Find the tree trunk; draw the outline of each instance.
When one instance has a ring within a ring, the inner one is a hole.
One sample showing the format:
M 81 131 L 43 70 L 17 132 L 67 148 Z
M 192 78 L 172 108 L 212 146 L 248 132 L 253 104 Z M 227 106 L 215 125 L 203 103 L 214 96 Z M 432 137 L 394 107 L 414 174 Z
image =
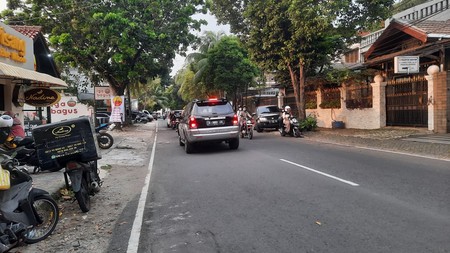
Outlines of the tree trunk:
M 304 64 L 301 60 L 299 67 L 299 93 L 298 100 L 296 99 L 298 111 L 298 118 L 299 120 L 303 120 L 306 118 L 305 101 L 305 82 L 306 78 L 304 68 Z
M 292 67 L 288 64 L 288 67 L 291 79 L 291 84 L 293 88 L 296 104 L 297 111 L 295 116 L 297 116 L 299 120 L 302 120 L 306 118 L 305 105 L 305 98 L 304 94 L 305 86 L 305 82 L 304 65 L 302 61 L 299 64 L 299 73 L 298 78 L 294 71 Z

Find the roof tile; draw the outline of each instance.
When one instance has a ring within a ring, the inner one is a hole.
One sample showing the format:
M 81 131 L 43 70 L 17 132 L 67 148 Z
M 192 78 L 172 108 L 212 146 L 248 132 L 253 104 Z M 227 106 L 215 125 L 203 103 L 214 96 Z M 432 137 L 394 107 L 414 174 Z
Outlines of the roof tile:
M 33 40 L 36 39 L 36 38 L 40 32 L 41 32 L 42 28 L 41 26 L 23 26 L 13 25 L 12 28 L 21 33 L 33 39 Z

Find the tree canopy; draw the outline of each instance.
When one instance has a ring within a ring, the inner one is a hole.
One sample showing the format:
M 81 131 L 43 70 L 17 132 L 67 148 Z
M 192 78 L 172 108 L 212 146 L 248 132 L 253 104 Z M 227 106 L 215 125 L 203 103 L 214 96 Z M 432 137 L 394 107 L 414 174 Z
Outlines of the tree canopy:
M 210 0 L 211 11 L 217 16 L 220 22 L 230 24 L 231 30 L 237 32 L 245 43 L 252 57 L 264 70 L 275 71 L 279 74 L 287 75 L 294 90 L 298 112 L 301 119 L 305 118 L 304 87 L 307 73 L 315 72 L 335 59 L 345 47 L 346 43 L 351 42 L 357 35 L 356 31 L 364 29 L 368 24 L 372 25 L 373 22 L 383 20 L 388 13 L 387 9 L 392 5 L 393 0 L 374 0 L 370 1 L 360 0 L 265 0 L 245 0 L 241 1 L 223 0 Z
M 185 100 L 213 95 L 218 96 L 226 96 L 230 99 L 236 100 L 236 94 L 243 91 L 252 84 L 255 77 L 258 76 L 258 68 L 249 59 L 247 50 L 243 47 L 239 39 L 234 36 L 227 36 L 207 32 L 201 39 L 203 45 L 199 45 L 199 51 L 188 55 L 186 67 L 177 75 L 176 82 L 181 84 L 180 94 Z
M 48 34 L 51 48 L 55 50 L 54 56 L 57 62 L 76 68 L 85 73 L 95 85 L 105 80 L 114 89 L 117 95 L 123 95 L 125 90 L 129 85 L 140 82 L 145 83 L 150 79 L 160 76 L 166 76 L 172 66 L 172 62 L 177 52 L 183 54 L 187 48 L 196 38 L 191 32 L 199 29 L 205 21 L 195 20 L 190 16 L 198 12 L 205 12 L 203 0 L 113 0 L 109 1 L 95 0 L 78 1 L 66 0 L 29 0 L 25 1 L 17 0 L 8 0 L 8 10 L 4 11 L 1 16 L 8 24 L 31 25 L 38 25 L 43 27 L 44 34 Z
M 255 64 L 251 62 L 248 56 L 248 53 L 236 36 L 224 36 L 210 51 L 209 49 L 207 58 L 209 63 L 206 71 L 205 82 L 207 85 L 212 84 L 212 89 L 224 91 L 233 99 L 236 105 L 237 93 L 245 91 L 247 87 L 251 86 L 252 82 L 257 75 L 258 77 L 258 69 Z

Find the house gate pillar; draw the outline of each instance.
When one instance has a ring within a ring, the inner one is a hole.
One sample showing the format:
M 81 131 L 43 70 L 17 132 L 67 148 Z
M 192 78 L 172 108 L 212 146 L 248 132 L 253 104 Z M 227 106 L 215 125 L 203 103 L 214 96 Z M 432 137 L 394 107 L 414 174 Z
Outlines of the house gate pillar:
M 375 122 L 379 125 L 379 128 L 387 126 L 386 125 L 386 88 L 387 82 L 384 82 L 384 78 L 380 75 L 376 75 L 374 78 L 374 83 L 371 83 L 373 94 L 372 93 L 373 108 L 375 112 L 374 115 L 377 115 L 374 117 L 378 117 Z
M 431 65 L 427 70 L 428 75 L 426 76 L 425 77 L 428 82 L 427 86 L 428 100 L 428 130 L 433 131 L 435 127 L 434 124 L 434 100 L 433 96 L 434 90 L 434 81 L 433 75 L 439 72 L 439 67 L 436 65 Z

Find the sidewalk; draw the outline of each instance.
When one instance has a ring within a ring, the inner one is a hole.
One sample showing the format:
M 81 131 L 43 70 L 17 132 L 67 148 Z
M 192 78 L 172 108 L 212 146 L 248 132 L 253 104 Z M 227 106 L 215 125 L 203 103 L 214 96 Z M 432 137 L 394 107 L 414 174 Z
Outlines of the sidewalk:
M 116 130 L 110 133 L 114 139 L 114 145 L 109 149 L 99 149 L 102 157 L 98 162 L 98 166 L 99 168 L 111 166 L 144 166 L 147 150 L 148 143 L 154 139 L 154 124 L 148 123 L 150 124 L 139 124 L 128 127 L 121 131 Z M 41 172 L 36 174 L 32 174 L 34 188 L 39 188 L 47 191 L 56 198 L 59 198 L 59 190 L 65 187 L 64 173 L 64 169 L 57 172 Z M 103 169 L 100 169 L 100 177 L 103 178 L 107 177 L 107 170 Z M 30 174 L 33 168 L 29 168 Z
M 450 134 L 434 134 L 422 128 L 409 128 L 387 127 L 385 128 L 372 130 L 352 129 L 324 129 L 320 128 L 316 131 L 304 133 L 306 139 L 322 142 L 358 147 L 367 148 L 377 150 L 390 151 L 446 160 L 450 162 Z

